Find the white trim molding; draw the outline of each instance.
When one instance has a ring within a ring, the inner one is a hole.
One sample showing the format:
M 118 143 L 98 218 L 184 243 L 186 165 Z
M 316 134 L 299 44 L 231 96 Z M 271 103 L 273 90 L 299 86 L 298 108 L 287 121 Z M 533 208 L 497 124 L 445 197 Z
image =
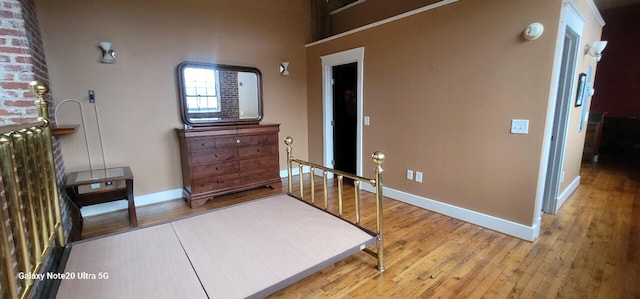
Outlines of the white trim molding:
M 564 203 L 576 190 L 579 186 L 581 181 L 581 177 L 577 176 L 567 187 L 563 192 L 561 192 L 557 199 L 556 213 L 558 212 Z
M 183 188 L 175 189 L 142 195 L 134 196 L 135 206 L 138 207 L 162 202 L 182 198 L 183 192 L 182 194 Z M 120 210 L 124 210 L 128 209 L 128 203 L 126 199 L 122 200 L 82 207 L 82 217 L 94 216 Z
M 587 3 L 591 9 L 596 19 L 601 27 L 605 26 L 606 24 L 606 23 L 601 14 L 597 6 L 594 2 L 593 0 L 586 0 Z
M 363 26 L 320 40 L 307 44 L 306 43 L 306 47 L 310 47 L 313 46 L 336 39 L 355 33 L 379 26 L 388 23 L 408 17 L 417 14 L 440 7 L 446 5 L 459 1 L 457 0 L 443 0 L 430 5 L 429 5 L 416 9 L 410 11 L 396 16 L 385 19 Z
M 357 1 L 352 3 L 337 9 L 330 12 L 330 15 L 332 15 L 352 7 L 363 3 L 367 1 L 365 0 L 359 0 Z
M 409 204 L 451 217 L 464 221 L 525 240 L 530 241 L 534 241 L 539 236 L 540 228 L 540 222 L 535 220 L 533 226 L 527 226 L 522 224 L 459 207 L 428 198 L 385 187 L 383 188 L 384 196 Z M 375 192 L 374 188 L 366 184 L 363 184 L 363 189 L 370 192 Z
M 356 105 L 357 109 L 356 122 L 356 175 L 362 174 L 362 142 L 363 130 L 362 126 L 363 116 L 364 94 L 363 80 L 364 72 L 364 46 L 356 48 L 326 55 L 320 57 L 322 66 L 323 78 L 322 98 L 323 114 L 323 142 L 324 146 L 323 151 L 324 155 L 323 160 L 323 166 L 333 169 L 334 151 L 333 102 L 333 67 L 339 65 L 353 63 L 357 63 L 356 96 Z M 331 173 L 330 177 L 334 176 Z

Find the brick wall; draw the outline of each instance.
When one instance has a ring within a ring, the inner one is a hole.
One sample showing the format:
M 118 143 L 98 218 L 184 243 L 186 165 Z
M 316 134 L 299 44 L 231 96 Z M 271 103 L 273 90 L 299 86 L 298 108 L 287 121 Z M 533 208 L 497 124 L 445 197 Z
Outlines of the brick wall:
M 224 119 L 235 119 L 240 117 L 239 112 L 239 99 L 238 76 L 238 72 L 234 71 L 219 71 L 220 100 L 221 110 L 220 117 Z
M 0 0 L 0 125 L 25 122 L 37 119 L 37 110 L 34 104 L 35 96 L 28 90 L 28 83 L 35 79 L 48 84 L 48 74 L 42 41 L 33 0 Z M 54 154 L 60 198 L 63 214 L 63 224 L 67 237 L 71 227 L 69 212 L 66 196 L 61 188 L 64 175 L 64 164 L 59 139 L 54 137 L 53 142 Z M 6 213 L 6 202 L 0 202 L 2 213 Z M 52 102 L 49 95 L 50 111 L 53 112 Z M 2 228 L 9 230 L 6 222 Z

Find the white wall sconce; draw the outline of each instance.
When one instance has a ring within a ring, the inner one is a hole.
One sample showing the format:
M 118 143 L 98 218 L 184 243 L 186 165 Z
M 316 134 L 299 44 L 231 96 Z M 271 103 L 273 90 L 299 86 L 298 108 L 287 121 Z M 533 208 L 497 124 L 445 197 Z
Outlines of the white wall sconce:
M 536 22 L 528 25 L 525 29 L 523 33 L 524 38 L 527 40 L 534 40 L 538 39 L 542 35 L 544 31 L 544 26 L 540 23 Z
M 596 58 L 596 62 L 600 61 L 602 57 L 602 53 L 606 47 L 608 43 L 607 41 L 596 41 L 589 45 L 590 44 L 585 45 L 585 50 L 584 55 L 590 54 L 589 55 Z
M 115 54 L 114 50 L 111 49 L 112 45 L 110 42 L 102 42 L 100 43 L 100 47 L 102 50 L 102 63 L 114 63 L 115 61 Z
M 290 74 L 288 70 L 289 62 L 282 62 L 280 65 L 280 74 L 283 76 L 288 76 Z

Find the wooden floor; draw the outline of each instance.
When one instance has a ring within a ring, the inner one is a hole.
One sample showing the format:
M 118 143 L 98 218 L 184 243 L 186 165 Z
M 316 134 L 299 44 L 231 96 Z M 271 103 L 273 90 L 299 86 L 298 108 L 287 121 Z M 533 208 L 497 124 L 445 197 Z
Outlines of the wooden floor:
M 384 200 L 386 271 L 381 274 L 375 268 L 375 259 L 364 253 L 359 253 L 274 294 L 272 298 L 313 298 L 317 297 L 340 298 L 346 297 L 365 298 L 616 298 L 640 298 L 640 170 L 637 163 L 609 163 L 603 157 L 598 164 L 584 164 L 581 173 L 581 186 L 565 203 L 557 215 L 544 215 L 540 237 L 534 242 L 528 242 L 390 199 Z M 279 192 L 282 190 L 258 189 L 217 198 L 200 209 L 190 210 L 182 199 L 138 208 L 138 219 L 141 227 Z M 128 229 L 128 214 L 124 211 L 86 218 L 83 234 L 85 238 Z M 363 196 L 363 215 L 375 213 L 372 197 L 365 192 Z M 363 217 L 363 222 L 371 224 L 374 217 Z

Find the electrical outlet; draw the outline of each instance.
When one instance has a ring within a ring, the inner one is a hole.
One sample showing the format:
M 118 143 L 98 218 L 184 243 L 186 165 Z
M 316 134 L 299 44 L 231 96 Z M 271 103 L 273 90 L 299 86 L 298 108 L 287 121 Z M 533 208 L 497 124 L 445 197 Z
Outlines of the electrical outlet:
M 521 119 L 512 119 L 511 124 L 511 131 L 509 131 L 513 134 L 528 134 L 529 122 L 529 120 Z
M 407 170 L 406 178 L 409 180 L 413 180 L 413 171 L 411 170 Z
M 423 173 L 421 172 L 416 172 L 416 174 L 415 178 L 416 182 L 421 183 L 422 183 L 423 175 Z

